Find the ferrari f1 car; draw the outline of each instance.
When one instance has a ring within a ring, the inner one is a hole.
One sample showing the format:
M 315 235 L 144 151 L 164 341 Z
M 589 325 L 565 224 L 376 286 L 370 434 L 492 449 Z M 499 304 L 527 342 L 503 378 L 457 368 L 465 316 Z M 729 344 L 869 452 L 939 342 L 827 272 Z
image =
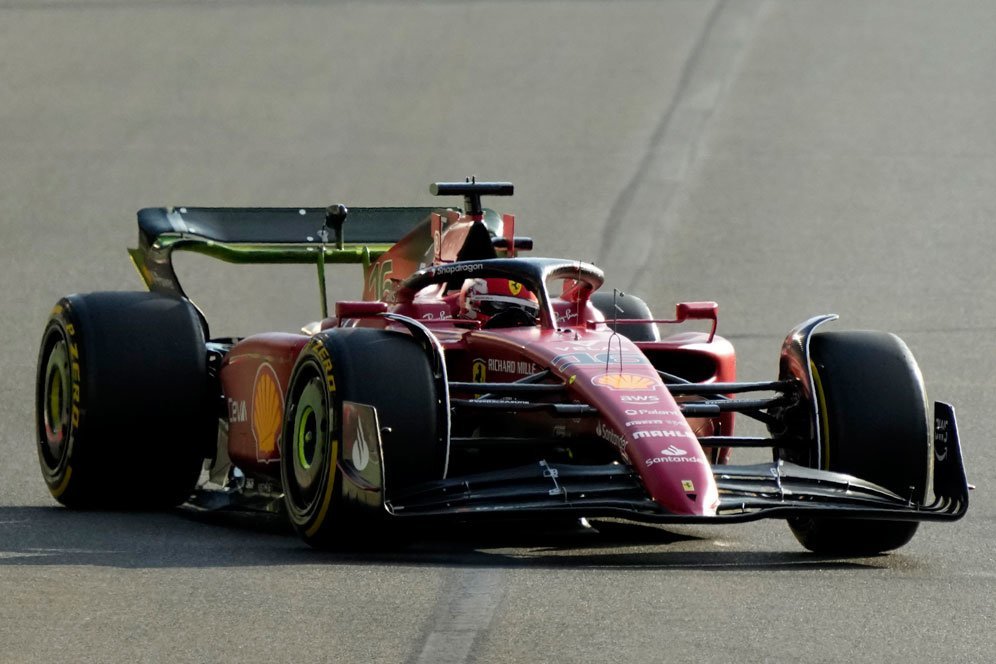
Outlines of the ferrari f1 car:
M 956 521 L 968 510 L 968 490 L 953 408 L 938 401 L 930 414 L 919 369 L 906 345 L 894 335 L 876 332 L 817 332 L 833 315 L 812 317 L 791 331 L 782 346 L 777 381 L 736 382 L 734 347 L 716 333 L 717 304 L 683 301 L 672 319 L 655 318 L 641 299 L 603 287 L 603 271 L 584 261 L 522 257 L 533 241 L 516 235 L 514 218 L 482 207 L 480 197 L 511 195 L 512 184 L 469 181 L 432 185 L 432 194 L 464 197 L 464 208 L 305 208 L 301 209 L 151 208 L 138 212 L 139 244 L 129 252 L 149 291 L 71 294 L 57 302 L 43 335 L 37 371 L 37 450 L 44 479 L 56 500 L 69 507 L 119 507 L 125 481 L 131 506 L 145 509 L 188 503 L 205 509 L 252 508 L 283 511 L 305 542 L 324 548 L 417 519 L 611 517 L 658 524 L 743 522 L 765 518 L 785 519 L 802 545 L 811 551 L 853 554 L 883 552 L 907 544 L 921 521 Z M 234 263 L 305 263 L 317 265 L 323 318 L 295 333 L 276 332 L 240 338 L 211 338 L 207 320 L 183 292 L 170 260 L 174 250 L 194 251 Z M 340 262 L 363 265 L 362 300 L 337 302 L 330 315 L 326 302 L 326 267 Z M 736 465 L 730 459 L 736 448 L 770 448 L 771 462 Z M 763 436 L 735 435 L 736 415 L 758 420 Z

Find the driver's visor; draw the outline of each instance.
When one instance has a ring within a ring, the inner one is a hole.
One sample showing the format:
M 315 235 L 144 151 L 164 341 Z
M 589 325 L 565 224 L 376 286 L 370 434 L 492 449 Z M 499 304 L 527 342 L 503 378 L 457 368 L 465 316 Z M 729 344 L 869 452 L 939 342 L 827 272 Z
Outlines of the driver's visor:
M 488 316 L 494 316 L 504 311 L 511 309 L 520 309 L 534 317 L 538 315 L 539 307 L 537 303 L 526 299 L 508 296 L 494 295 L 487 295 L 487 296 L 476 298 L 471 302 L 478 313 Z

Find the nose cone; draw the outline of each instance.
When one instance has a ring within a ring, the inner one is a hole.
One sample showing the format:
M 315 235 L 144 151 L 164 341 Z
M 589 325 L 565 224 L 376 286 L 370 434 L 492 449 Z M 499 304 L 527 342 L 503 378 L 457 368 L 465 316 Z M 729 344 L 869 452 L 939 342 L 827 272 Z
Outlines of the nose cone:
M 718 492 L 709 462 L 694 440 L 690 446 L 677 443 L 662 443 L 655 448 L 645 445 L 630 445 L 631 450 L 630 457 L 640 472 L 646 487 L 652 498 L 666 510 L 675 514 L 702 516 L 715 516 L 718 503 Z M 634 459 L 637 454 L 643 458 Z
M 594 433 L 617 447 L 639 475 L 647 492 L 665 510 L 675 515 L 714 516 L 718 507 L 718 492 L 709 461 L 690 422 L 686 418 L 654 367 L 639 348 L 626 338 L 597 331 L 574 339 L 550 344 L 550 351 L 558 353 L 546 362 L 577 393 L 578 401 L 597 405 L 601 418 Z M 710 434 L 711 426 L 700 427 L 702 436 Z

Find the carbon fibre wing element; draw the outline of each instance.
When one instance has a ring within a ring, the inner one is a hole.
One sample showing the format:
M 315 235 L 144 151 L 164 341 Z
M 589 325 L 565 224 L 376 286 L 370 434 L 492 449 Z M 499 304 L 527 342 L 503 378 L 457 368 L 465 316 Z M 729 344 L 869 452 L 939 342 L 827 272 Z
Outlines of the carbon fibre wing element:
M 713 467 L 720 498 L 716 516 L 677 515 L 664 511 L 647 495 L 633 469 L 618 463 L 599 465 L 552 464 L 545 461 L 524 466 L 452 478 L 415 487 L 384 504 L 388 512 L 398 517 L 491 516 L 538 516 L 554 513 L 593 517 L 615 517 L 653 523 L 692 523 L 743 522 L 769 518 L 808 516 L 899 521 L 954 521 L 965 515 L 969 504 L 968 486 L 954 412 L 950 405 L 938 402 L 935 407 L 935 460 L 933 476 L 934 500 L 922 505 L 873 483 L 847 474 L 814 469 L 783 461 L 767 464 Z

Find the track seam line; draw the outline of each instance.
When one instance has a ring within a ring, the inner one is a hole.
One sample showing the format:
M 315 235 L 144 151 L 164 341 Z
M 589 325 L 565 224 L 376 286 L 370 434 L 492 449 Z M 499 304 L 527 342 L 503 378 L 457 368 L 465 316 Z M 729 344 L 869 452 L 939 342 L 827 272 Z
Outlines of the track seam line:
M 659 121 L 634 172 L 611 206 L 603 233 L 598 263 L 617 274 L 616 285 L 626 290 L 638 285 L 653 252 L 658 237 L 676 223 L 671 210 L 697 159 L 699 149 L 711 120 L 735 77 L 764 5 L 764 0 L 718 0 L 713 6 L 684 65 L 672 99 Z
M 670 103 L 658 122 L 647 144 L 647 148 L 639 164 L 614 201 L 608 215 L 609 224 L 603 229 L 602 248 L 599 257 L 599 264 L 603 262 L 613 238 L 617 236 L 616 227 L 611 225 L 611 220 L 623 217 L 631 206 L 633 194 L 654 158 L 654 149 L 662 143 L 675 111 L 681 101 L 688 86 L 692 70 L 700 58 L 708 37 L 726 0 L 717 0 L 710 12 L 695 44 L 683 67 L 679 82 Z
M 441 594 L 442 599 L 437 606 L 434 621 L 417 654 L 407 661 L 414 664 L 464 664 L 470 660 L 475 650 L 474 646 L 490 626 L 504 594 L 504 574 L 501 570 L 476 568 L 456 572 L 446 585 Z

